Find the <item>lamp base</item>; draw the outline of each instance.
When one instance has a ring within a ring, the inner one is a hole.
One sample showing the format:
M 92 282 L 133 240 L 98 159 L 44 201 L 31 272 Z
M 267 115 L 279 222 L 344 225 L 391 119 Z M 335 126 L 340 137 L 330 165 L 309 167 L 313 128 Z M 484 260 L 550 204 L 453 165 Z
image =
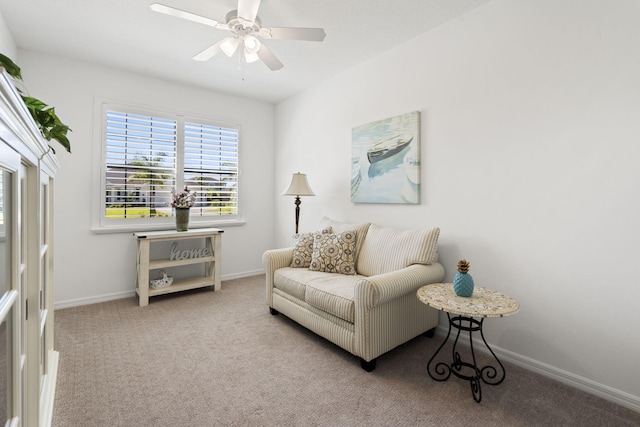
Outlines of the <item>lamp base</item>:
M 295 209 L 295 234 L 297 235 L 299 232 L 299 224 L 300 208 L 301 200 L 299 196 L 296 196 L 295 202 L 294 202 L 296 206 Z

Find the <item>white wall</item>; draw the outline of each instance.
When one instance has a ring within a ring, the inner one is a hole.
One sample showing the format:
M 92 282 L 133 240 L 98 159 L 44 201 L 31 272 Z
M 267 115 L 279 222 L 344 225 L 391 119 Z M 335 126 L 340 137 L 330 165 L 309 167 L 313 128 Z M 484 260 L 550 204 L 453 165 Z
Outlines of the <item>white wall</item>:
M 1 53 L 16 62 L 18 61 L 17 54 L 18 49 L 12 36 L 7 26 L 3 16 L 0 11 L 0 53 Z
M 94 97 L 105 98 L 151 106 L 157 108 L 225 119 L 241 124 L 243 133 L 240 150 L 241 171 L 240 178 L 240 210 L 246 226 L 224 227 L 222 242 L 222 279 L 258 274 L 262 271 L 261 254 L 272 245 L 274 214 L 269 207 L 274 199 L 273 182 L 274 106 L 268 103 L 230 96 L 85 63 L 24 50 L 19 51 L 25 86 L 33 95 L 54 106 L 59 117 L 71 127 L 72 154 L 67 153 L 55 140 L 51 142 L 61 163 L 55 186 L 55 307 L 68 306 L 133 295 L 135 271 L 135 240 L 131 232 L 116 234 L 96 234 L 91 231 L 92 222 L 91 211 L 93 182 L 96 178 L 94 161 L 94 150 L 101 150 L 94 127 Z
M 490 343 L 512 359 L 639 409 L 640 393 L 638 322 L 640 238 L 640 167 L 640 56 L 638 52 L 640 3 L 633 0 L 496 0 L 276 106 L 275 192 L 284 190 L 293 171 L 306 172 L 315 196 L 302 199 L 301 231 L 314 230 L 323 215 L 350 222 L 365 221 L 406 228 L 441 227 L 439 257 L 447 271 L 446 281 L 452 280 L 458 258 L 468 258 L 476 284 L 503 291 L 520 301 L 522 311 L 513 317 L 486 320 L 486 335 Z M 416 110 L 421 111 L 422 187 L 420 205 L 351 204 L 350 199 L 351 128 L 362 124 Z M 289 246 L 293 227 L 293 199 L 276 196 L 277 246 Z

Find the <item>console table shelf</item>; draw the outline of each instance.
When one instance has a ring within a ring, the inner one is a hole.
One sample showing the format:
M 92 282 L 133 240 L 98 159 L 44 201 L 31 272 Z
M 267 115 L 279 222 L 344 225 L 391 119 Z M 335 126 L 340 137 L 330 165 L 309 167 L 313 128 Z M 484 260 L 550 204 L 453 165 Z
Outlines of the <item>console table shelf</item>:
M 223 230 L 214 228 L 207 228 L 203 229 L 195 229 L 181 232 L 170 231 L 137 232 L 133 234 L 137 239 L 137 257 L 136 292 L 139 297 L 139 306 L 146 306 L 149 302 L 149 297 L 204 287 L 213 286 L 215 291 L 221 289 L 220 271 L 221 237 Z M 201 239 L 205 239 L 205 246 L 208 252 L 207 256 L 193 257 L 188 257 L 184 259 L 174 259 L 168 258 L 150 260 L 150 247 L 151 243 L 171 241 L 175 242 L 188 239 Z M 159 289 L 150 289 L 150 271 L 166 268 L 190 265 L 204 264 L 206 275 L 182 279 L 176 279 L 171 286 Z
M 150 270 L 170 267 L 174 267 L 186 265 L 197 264 L 207 262 L 215 262 L 215 256 L 207 256 L 209 257 L 204 257 L 192 259 L 176 260 L 165 259 L 151 260 L 149 262 L 149 268 Z

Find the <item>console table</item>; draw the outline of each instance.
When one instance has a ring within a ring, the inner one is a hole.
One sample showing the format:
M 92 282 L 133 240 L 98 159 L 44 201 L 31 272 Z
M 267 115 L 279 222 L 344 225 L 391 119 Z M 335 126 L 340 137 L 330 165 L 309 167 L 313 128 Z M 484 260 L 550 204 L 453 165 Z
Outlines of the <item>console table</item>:
M 439 310 L 446 312 L 449 326 L 447 335 L 443 342 L 428 362 L 428 373 L 435 381 L 446 381 L 453 374 L 461 379 L 469 380 L 474 400 L 479 403 L 482 398 L 481 382 L 491 385 L 498 385 L 504 380 L 506 373 L 504 367 L 488 344 L 483 333 L 483 326 L 484 318 L 491 317 L 502 317 L 512 315 L 518 312 L 519 304 L 511 298 L 497 291 L 482 287 L 475 287 L 471 297 L 462 297 L 455 295 L 452 283 L 439 283 L 421 287 L 417 292 L 417 298 L 425 304 Z M 500 371 L 495 367 L 491 365 L 479 367 L 476 360 L 473 343 L 473 332 L 479 332 L 485 345 L 499 366 Z M 434 360 L 449 339 L 452 327 L 457 330 L 452 352 L 452 362 L 448 364 L 443 362 L 437 363 L 432 367 Z M 457 347 L 461 331 L 467 331 L 469 335 L 471 362 L 463 361 Z M 458 315 L 452 318 L 451 314 Z
M 209 286 L 213 286 L 215 291 L 221 289 L 221 262 L 220 258 L 221 252 L 221 236 L 224 230 L 213 228 L 202 228 L 179 232 L 175 231 L 161 231 L 139 232 L 133 233 L 137 240 L 137 259 L 136 292 L 139 297 L 139 306 L 146 306 L 149 302 L 149 297 L 164 294 Z M 183 266 L 194 264 L 205 264 L 205 276 L 198 276 L 186 279 L 175 280 L 171 286 L 158 289 L 150 289 L 150 271 L 171 267 Z M 177 241 L 187 239 L 199 239 L 205 238 L 206 256 L 201 256 L 203 251 L 185 251 L 184 256 L 181 251 L 177 256 L 150 260 L 150 247 L 151 243 L 167 241 Z

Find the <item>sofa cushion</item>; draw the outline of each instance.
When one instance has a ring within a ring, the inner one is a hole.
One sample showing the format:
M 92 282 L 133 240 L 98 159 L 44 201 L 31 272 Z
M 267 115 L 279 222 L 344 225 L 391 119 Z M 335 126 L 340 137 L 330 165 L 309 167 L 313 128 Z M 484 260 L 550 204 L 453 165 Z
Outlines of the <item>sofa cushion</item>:
M 323 311 L 334 315 L 351 323 L 355 322 L 355 315 L 354 290 L 356 284 L 363 276 L 351 275 L 339 275 L 333 274 L 324 277 L 320 277 L 307 282 L 305 294 L 305 301 L 310 305 Z
M 294 250 L 292 262 L 290 266 L 296 268 L 308 268 L 311 262 L 312 257 L 314 233 L 306 233 L 302 234 L 297 234 L 293 236 L 294 244 Z M 327 227 L 322 230 L 319 233 L 327 234 L 332 232 L 331 227 Z
M 386 227 L 382 227 L 372 224 L 369 228 L 358 257 L 357 272 L 365 276 L 372 276 L 398 270 L 413 264 L 431 264 L 437 261 L 437 244 L 440 228 L 434 228 L 430 230 L 402 230 Z
M 353 324 L 355 318 L 354 291 L 356 283 L 364 277 L 359 275 L 345 275 L 314 271 L 306 269 L 286 267 L 274 271 L 274 288 L 308 304 L 317 309 L 342 319 Z
M 305 285 L 309 282 L 321 278 L 326 277 L 328 273 L 312 271 L 308 269 L 304 269 L 288 267 L 277 269 L 274 273 L 274 287 L 300 300 L 305 301 Z M 334 274 L 330 276 L 338 276 Z
M 357 269 L 358 259 L 362 245 L 366 237 L 367 231 L 371 223 L 363 223 L 359 224 L 351 223 L 346 223 L 330 219 L 326 216 L 321 219 L 321 223 L 323 227 L 331 227 L 333 233 L 342 233 L 340 232 L 355 230 L 356 232 L 356 255 L 355 253 L 356 261 L 356 271 Z
M 356 274 L 355 265 L 355 257 L 356 235 L 356 231 L 346 231 L 336 234 L 326 234 L 318 233 L 314 234 L 312 259 L 309 268 L 310 270 L 351 275 Z

